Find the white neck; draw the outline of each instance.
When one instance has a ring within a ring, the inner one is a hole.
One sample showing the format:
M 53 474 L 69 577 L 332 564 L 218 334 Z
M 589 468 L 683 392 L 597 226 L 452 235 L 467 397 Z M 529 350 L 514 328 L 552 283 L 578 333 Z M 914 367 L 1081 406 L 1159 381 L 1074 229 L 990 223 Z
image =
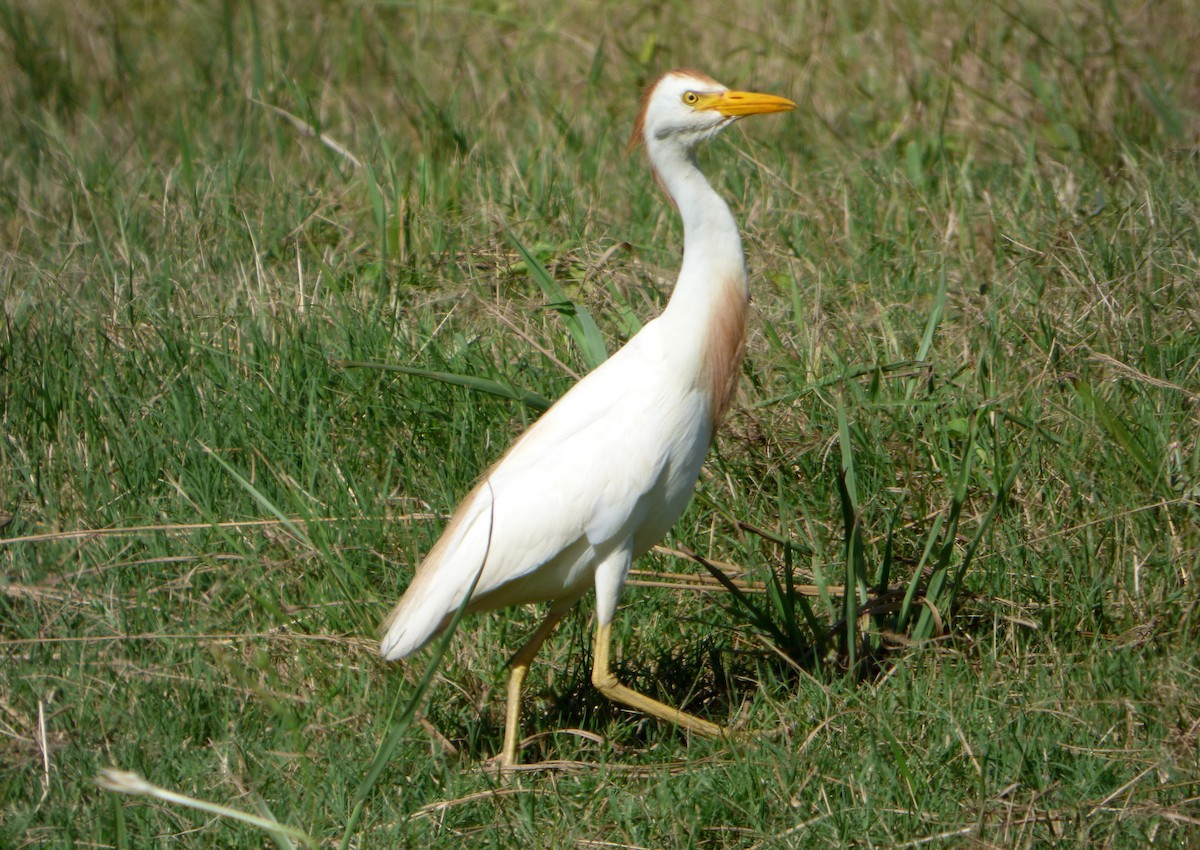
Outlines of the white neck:
M 727 286 L 736 285 L 743 300 L 748 300 L 744 254 L 736 222 L 726 203 L 711 186 L 697 165 L 693 152 L 680 145 L 647 139 L 651 164 L 662 186 L 680 212 L 684 227 L 684 254 L 678 282 L 663 316 L 674 313 L 689 314 L 677 317 L 682 321 L 704 322 Z
M 699 170 L 692 150 L 684 145 L 649 138 L 647 142 L 651 163 L 661 184 L 680 212 L 684 227 L 684 257 L 676 287 L 660 319 L 682 366 L 694 366 L 697 383 L 710 398 L 714 428 L 729 401 L 741 359 L 749 294 L 742 243 L 735 220 L 728 207 Z

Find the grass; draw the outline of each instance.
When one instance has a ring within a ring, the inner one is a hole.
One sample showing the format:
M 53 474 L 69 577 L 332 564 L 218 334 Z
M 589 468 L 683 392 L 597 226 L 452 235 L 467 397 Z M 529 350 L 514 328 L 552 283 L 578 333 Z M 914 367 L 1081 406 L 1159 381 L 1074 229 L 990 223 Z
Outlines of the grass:
M 1196 16 L 1184 0 L 1129 7 L 1100 0 L 744 5 L 436 4 L 18 4 L 0 3 L 0 565 L 0 844 L 7 847 L 290 846 L 299 829 L 321 846 L 674 847 L 1191 847 L 1200 828 L 1200 671 L 1196 577 L 1200 562 L 1200 260 Z M 430 652 L 398 666 L 377 659 L 374 631 L 459 496 L 540 409 L 666 303 L 677 262 L 681 228 L 637 157 L 622 155 L 640 86 L 679 64 L 798 100 L 798 112 L 746 124 L 704 152 L 704 165 L 743 223 L 756 310 L 741 390 L 690 508 L 666 543 L 717 564 L 744 594 L 727 593 L 686 558 L 662 550 L 641 561 L 616 623 L 621 673 L 638 687 L 753 734 L 732 744 L 695 740 L 604 703 L 589 686 L 589 604 L 562 624 L 529 679 L 525 757 L 575 765 L 500 781 L 481 767 L 501 741 L 505 661 L 538 621 L 534 609 L 465 619 L 435 671 Z M 115 794 L 109 767 L 141 774 L 148 798 Z M 428 671 L 431 687 L 419 713 L 404 710 Z M 180 798 L 255 815 L 249 824 Z

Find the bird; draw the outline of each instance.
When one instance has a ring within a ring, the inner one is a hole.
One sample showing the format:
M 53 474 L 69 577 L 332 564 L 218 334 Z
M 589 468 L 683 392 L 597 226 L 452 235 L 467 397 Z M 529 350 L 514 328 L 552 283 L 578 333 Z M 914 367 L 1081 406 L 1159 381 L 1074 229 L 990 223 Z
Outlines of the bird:
M 611 666 L 612 623 L 631 563 L 660 541 L 681 516 L 693 494 L 704 459 L 733 394 L 741 367 L 750 293 L 741 236 L 731 209 L 702 174 L 696 158 L 697 147 L 743 117 L 792 110 L 797 105 L 786 97 L 732 89 L 694 70 L 669 70 L 644 92 L 629 147 L 644 145 L 654 177 L 683 220 L 683 263 L 666 307 L 610 357 L 576 383 L 518 437 L 461 501 L 382 627 L 381 654 L 388 661 L 413 655 L 442 631 L 464 604 L 467 613 L 549 602 L 543 621 L 511 659 L 500 767 L 517 766 L 522 686 L 532 661 L 561 618 L 592 588 L 595 592 L 595 632 L 591 683 L 607 698 L 701 736 L 721 737 L 724 728 L 629 688 L 619 681 Z

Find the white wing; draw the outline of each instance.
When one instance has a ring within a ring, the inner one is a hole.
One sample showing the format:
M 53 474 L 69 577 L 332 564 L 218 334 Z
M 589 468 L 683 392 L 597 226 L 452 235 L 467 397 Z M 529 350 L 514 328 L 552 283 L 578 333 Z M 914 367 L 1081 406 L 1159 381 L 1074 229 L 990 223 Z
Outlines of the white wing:
M 696 388 L 681 385 L 678 365 L 652 321 L 620 351 L 573 387 L 520 437 L 463 501 L 385 625 L 382 653 L 391 660 L 417 651 L 445 625 L 478 575 L 470 610 L 483 610 L 521 603 L 554 600 L 569 606 L 588 589 L 597 560 L 617 546 L 630 546 L 634 558 L 664 535 L 687 504 L 711 437 L 706 397 Z

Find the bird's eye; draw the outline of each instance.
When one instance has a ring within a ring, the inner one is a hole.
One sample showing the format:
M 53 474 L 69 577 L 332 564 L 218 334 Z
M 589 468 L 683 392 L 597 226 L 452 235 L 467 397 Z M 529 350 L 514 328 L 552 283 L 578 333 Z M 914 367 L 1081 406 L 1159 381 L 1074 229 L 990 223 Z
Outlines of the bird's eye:
M 682 99 L 685 104 L 690 105 L 695 105 L 699 100 L 699 95 L 693 91 L 688 91 L 683 94 Z

